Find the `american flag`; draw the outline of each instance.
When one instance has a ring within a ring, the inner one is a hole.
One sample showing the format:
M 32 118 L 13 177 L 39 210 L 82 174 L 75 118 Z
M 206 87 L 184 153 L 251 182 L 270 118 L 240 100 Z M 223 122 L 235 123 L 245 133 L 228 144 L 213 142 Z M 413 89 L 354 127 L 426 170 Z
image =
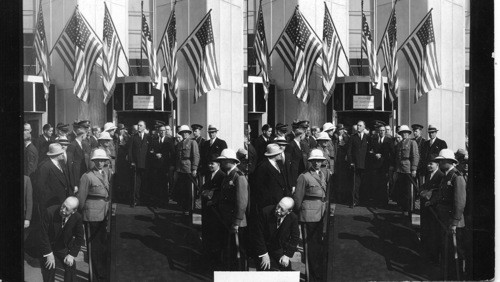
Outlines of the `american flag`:
M 286 67 L 292 75 L 292 78 L 294 82 L 293 93 L 296 97 L 304 102 L 308 102 L 308 80 L 316 61 L 320 55 L 322 47 L 321 41 L 307 23 L 300 12 L 297 8 L 280 38 L 276 46 L 276 50 L 284 62 Z
M 163 55 L 164 63 L 167 75 L 167 81 L 169 88 L 169 95 L 170 101 L 174 101 L 174 98 L 178 96 L 178 84 L 177 73 L 178 69 L 177 58 L 177 48 L 176 29 L 176 25 L 175 4 L 173 9 L 169 20 L 166 27 L 165 32 L 162 39 L 160 43 L 160 49 Z
M 104 100 L 104 104 L 107 104 L 113 94 L 115 86 L 115 82 L 118 66 L 118 62 L 120 53 L 123 49 L 118 38 L 118 35 L 116 31 L 107 7 L 105 4 L 104 30 L 103 33 L 103 63 L 102 67 L 103 71 L 103 80 Z
M 397 48 L 397 36 L 396 38 L 397 31 L 396 20 L 395 7 L 394 7 L 390 16 L 389 19 L 388 25 L 382 39 L 381 47 L 384 57 L 387 72 L 388 76 L 389 92 L 389 96 L 392 102 L 398 95 L 399 90 L 398 73 Z
M 323 103 L 327 104 L 334 91 L 340 52 L 341 52 L 341 44 L 340 39 L 336 31 L 336 30 L 330 13 L 325 3 L 324 27 L 323 32 L 323 62 L 322 66 L 323 86 Z
M 406 44 L 402 47 L 402 51 L 408 61 L 416 81 L 415 104 L 422 95 L 441 85 L 441 81 L 436 54 L 436 43 L 433 28 L 432 15 L 430 11 L 423 20 L 423 24 L 416 28 L 412 35 L 407 39 Z
M 264 21 L 262 9 L 262 3 L 260 3 L 257 23 L 255 28 L 256 32 L 254 42 L 254 46 L 255 54 L 259 64 L 261 76 L 263 81 L 263 86 L 265 94 L 264 98 L 266 101 L 268 97 L 269 87 L 269 72 L 268 68 L 270 64 L 269 61 L 269 56 L 266 37 L 265 34 Z
M 102 45 L 94 32 L 90 28 L 83 17 L 77 9 L 70 20 L 60 39 L 56 44 L 55 48 L 58 53 L 71 74 L 75 83 L 73 91 L 78 98 L 86 102 L 89 102 L 89 80 L 93 67 L 97 60 L 101 55 L 102 49 Z
M 49 58 L 48 53 L 49 55 L 48 49 L 45 31 L 44 24 L 42 8 L 41 2 L 40 2 L 36 28 L 35 33 L 34 45 L 37 58 L 40 65 L 43 81 L 45 95 L 45 99 L 48 99 L 50 85 L 49 70 L 48 65 L 49 67 Z
M 163 99 L 166 97 L 166 93 L 160 68 L 159 64 L 157 63 L 156 52 L 155 48 L 153 46 L 152 39 L 149 27 L 147 23 L 146 18 L 144 14 L 142 14 L 142 25 L 141 48 L 141 52 L 143 52 L 147 55 L 149 68 L 150 77 L 154 87 L 162 92 Z
M 370 74 L 372 86 L 378 89 L 384 93 L 383 81 L 380 67 L 378 63 L 377 56 L 373 42 L 371 32 L 364 13 L 362 13 L 362 51 L 366 53 L 369 63 Z
M 180 50 L 186 59 L 193 75 L 196 81 L 195 88 L 195 101 L 204 94 L 212 90 L 221 84 L 218 71 L 215 53 L 215 48 L 210 11 L 209 14 L 206 16 L 198 30 L 195 30 L 186 41 L 185 45 Z

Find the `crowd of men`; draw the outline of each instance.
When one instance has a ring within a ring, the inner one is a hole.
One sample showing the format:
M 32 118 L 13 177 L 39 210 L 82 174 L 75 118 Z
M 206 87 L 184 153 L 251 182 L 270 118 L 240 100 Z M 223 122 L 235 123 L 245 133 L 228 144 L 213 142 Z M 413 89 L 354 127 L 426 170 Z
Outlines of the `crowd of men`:
M 364 121 L 357 122 L 349 133 L 343 124 L 326 123 L 321 126 L 310 126 L 308 121 L 293 121 L 290 132 L 287 124 L 263 125 L 260 137 L 251 140 L 249 129 L 245 130 L 244 144 L 236 150 L 228 148 L 227 143 L 218 137 L 218 129 L 210 124 L 207 129 L 209 140 L 202 137 L 203 126 L 198 124 L 177 126 L 175 137 L 170 126 L 158 120 L 149 130 L 143 120 L 127 129 L 123 124 L 106 123 L 102 128 L 85 120 L 74 122 L 71 133 L 67 124 L 59 124 L 54 128 L 49 124 L 43 125 L 43 134 L 32 141 L 30 124 L 24 124 L 25 238 L 32 232 L 37 246 L 44 246 L 38 254 L 41 260 L 44 281 L 54 281 L 55 258 L 63 263 L 68 281 L 76 274 L 74 258 L 83 244 L 85 235 L 91 261 L 90 268 L 95 281 L 108 281 L 106 234 L 110 210 L 110 201 L 127 201 L 133 207 L 140 205 L 167 205 L 171 199 L 186 216 L 191 216 L 195 209 L 201 209 L 203 252 L 209 258 L 214 270 L 248 270 L 248 258 L 253 259 L 258 270 L 291 270 L 290 260 L 301 240 L 305 251 L 306 274 L 309 281 L 323 281 L 326 273 L 325 251 L 327 247 L 326 230 L 330 202 L 342 203 L 354 208 L 359 205 L 387 207 L 391 200 L 397 202 L 403 214 L 409 216 L 419 201 L 422 226 L 422 243 L 430 260 L 441 263 L 453 248 L 444 249 L 440 247 L 454 236 L 460 243 L 465 223 L 464 209 L 466 204 L 467 152 L 461 149 L 454 153 L 448 149 L 445 141 L 436 137 L 438 129 L 430 124 L 427 129 L 429 140 L 421 137 L 423 126 L 414 123 L 412 130 L 406 125 L 399 126 L 394 135 L 390 126 L 377 121 L 370 133 Z M 462 264 L 465 258 L 464 249 L 456 245 Z

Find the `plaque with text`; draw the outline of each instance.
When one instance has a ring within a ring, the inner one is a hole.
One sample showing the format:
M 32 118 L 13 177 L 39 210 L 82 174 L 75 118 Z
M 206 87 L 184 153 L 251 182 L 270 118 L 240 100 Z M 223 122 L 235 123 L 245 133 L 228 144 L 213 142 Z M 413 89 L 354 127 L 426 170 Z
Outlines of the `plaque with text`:
M 354 95 L 353 98 L 353 109 L 374 109 L 375 107 L 375 101 L 374 96 Z
M 154 96 L 140 96 L 136 95 L 134 96 L 133 97 L 133 109 L 149 109 L 154 110 Z

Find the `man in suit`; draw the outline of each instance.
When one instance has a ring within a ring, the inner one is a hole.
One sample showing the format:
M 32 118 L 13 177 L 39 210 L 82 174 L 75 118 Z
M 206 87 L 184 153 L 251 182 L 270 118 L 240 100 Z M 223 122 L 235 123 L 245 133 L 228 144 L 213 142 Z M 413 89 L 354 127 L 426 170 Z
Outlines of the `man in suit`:
M 248 154 L 248 173 L 249 177 L 254 173 L 257 163 L 257 153 L 255 147 L 249 142 L 249 138 L 247 134 L 245 134 L 244 137 L 244 149 L 247 150 Z
M 395 165 L 396 179 L 392 198 L 397 201 L 401 208 L 404 215 L 409 215 L 410 209 L 412 206 L 413 195 L 411 193 L 412 178 L 413 180 L 416 176 L 416 172 L 420 157 L 419 155 L 417 142 L 409 138 L 411 131 L 407 125 L 401 125 L 397 133 L 402 137 L 402 141 L 397 144 L 395 151 Z
M 267 145 L 272 141 L 272 138 L 271 138 L 273 130 L 271 126 L 268 124 L 266 124 L 262 126 L 261 131 L 262 129 L 262 134 L 257 138 L 253 140 L 253 146 L 255 147 L 257 154 L 257 166 L 264 158 L 264 154 L 266 150 Z
M 323 155 L 322 151 L 318 149 L 312 149 L 308 160 L 311 164 L 311 167 L 299 176 L 295 193 L 293 197 L 295 204 L 295 210 L 299 215 L 299 221 L 302 227 L 302 233 L 304 245 L 307 250 L 306 256 L 309 262 L 309 281 L 322 281 L 325 270 L 325 251 L 326 247 L 323 232 L 324 217 L 327 209 L 327 197 L 328 177 L 321 171 L 321 165 L 326 159 Z
M 336 126 L 331 136 L 335 154 L 334 173 L 335 171 L 334 180 L 334 199 L 339 203 L 341 202 L 352 203 L 352 184 L 349 183 L 352 178 L 347 176 L 349 169 L 350 164 L 347 163 L 347 153 L 350 136 L 348 135 L 346 130 L 343 124 L 339 122 Z
M 74 161 L 73 151 L 68 151 L 68 148 L 70 144 L 66 136 L 62 136 L 55 140 L 55 142 L 56 142 L 61 145 L 61 146 L 64 151 L 63 156 L 63 160 L 61 161 L 61 165 L 63 168 L 63 170 L 68 171 L 68 175 L 69 181 L 74 193 L 78 192 L 78 188 L 79 180 L 80 180 L 79 175 L 75 175 L 75 171 L 71 168 Z
M 58 123 L 56 127 L 56 134 L 55 138 L 57 138 L 63 136 L 67 137 L 67 135 L 69 132 L 69 124 Z
M 289 143 L 285 150 L 285 155 L 289 156 L 291 164 L 289 177 L 290 181 L 290 186 L 292 187 L 292 191 L 294 191 L 297 181 L 298 176 L 307 169 L 308 165 L 307 161 L 307 157 L 309 150 L 308 143 L 304 141 L 305 137 L 305 131 L 308 126 L 306 121 L 297 121 L 292 124 L 294 137 Z
M 109 273 L 109 267 L 106 262 L 108 249 L 106 243 L 106 229 L 108 218 L 108 214 L 110 207 L 110 188 L 111 171 L 105 168 L 105 165 L 109 159 L 107 153 L 102 149 L 95 149 L 91 159 L 94 164 L 92 169 L 83 175 L 80 180 L 79 189 L 77 196 L 79 201 L 79 209 L 82 214 L 86 229 L 86 240 L 88 244 L 94 281 L 108 281 Z
M 421 222 L 421 244 L 426 254 L 431 261 L 435 263 L 439 262 L 439 254 L 441 246 L 440 237 L 440 226 L 438 221 L 433 214 L 431 210 L 435 210 L 435 205 L 438 200 L 440 184 L 444 174 L 439 168 L 439 160 L 433 160 L 427 163 L 427 172 L 425 176 L 425 183 L 420 188 L 420 198 L 421 210 L 420 214 Z
M 252 190 L 252 205 L 255 205 L 255 209 L 256 214 L 260 214 L 263 208 L 270 205 L 275 206 L 285 196 L 291 196 L 292 193 L 290 188 L 287 184 L 284 174 L 278 163 L 282 158 L 283 150 L 276 144 L 268 144 L 265 155 L 266 159 L 261 162 L 256 169 L 254 176 L 255 178 L 255 184 Z
M 84 243 L 84 233 L 81 215 L 76 212 L 79 202 L 77 198 L 70 196 L 60 205 L 54 205 L 44 210 L 44 214 L 39 239 L 40 252 L 42 256 L 40 260 L 43 282 L 55 281 L 56 267 L 55 258 L 63 264 L 64 270 L 64 281 L 76 281 L 76 263 L 75 259 Z
M 224 149 L 221 154 L 217 159 L 220 164 L 221 168 L 226 174 L 221 187 L 221 192 L 218 207 L 224 226 L 230 232 L 224 232 L 220 235 L 226 247 L 223 254 L 224 262 L 227 267 L 225 270 L 232 271 L 242 271 L 247 270 L 245 233 L 247 224 L 246 213 L 248 202 L 248 183 L 246 178 L 242 172 L 237 167 L 239 161 L 236 157 L 236 153 L 230 149 Z M 240 260 L 236 259 L 238 250 L 240 254 Z M 239 249 L 237 244 L 236 237 L 239 237 Z
M 37 167 L 38 167 L 39 155 L 36 147 L 32 144 L 31 139 L 31 134 L 25 130 L 24 135 L 24 175 L 29 176 L 36 171 Z
M 227 145 L 225 141 L 217 137 L 218 130 L 214 125 L 209 125 L 208 130 L 209 135 L 210 139 L 205 141 L 199 150 L 200 150 L 200 158 L 201 174 L 206 175 L 208 171 L 208 162 L 211 156 L 215 154 L 220 155 L 223 150 L 227 148 Z
M 350 136 L 347 153 L 347 160 L 351 167 L 354 171 L 354 181 L 352 193 L 352 202 L 351 207 L 353 208 L 359 204 L 359 191 L 365 176 L 365 166 L 366 158 L 368 150 L 368 137 L 365 133 L 365 122 L 360 120 L 357 123 L 356 130 L 358 131 Z
M 445 280 L 457 280 L 460 278 L 456 276 L 457 272 L 463 277 L 465 266 L 465 258 L 468 257 L 465 253 L 465 244 L 464 240 L 465 230 L 464 210 L 466 205 L 466 183 L 464 177 L 455 167 L 458 162 L 455 158 L 454 152 L 449 149 L 443 149 L 436 158 L 439 162 L 439 166 L 444 175 L 440 184 L 438 199 L 436 203 L 437 212 L 439 220 L 446 226 L 446 230 L 441 230 L 442 246 L 449 245 L 448 253 L 441 252 L 442 258 L 447 257 L 447 261 L 450 262 L 454 260 L 452 235 L 455 234 L 456 238 L 457 252 L 458 254 L 458 264 L 449 263 L 448 272 L 445 277 Z M 455 268 L 457 264 L 459 269 Z
M 318 144 L 317 143 L 316 139 L 313 134 L 310 127 L 307 127 L 305 133 L 305 140 L 308 144 L 309 148 L 316 148 Z M 320 129 L 316 126 L 313 126 L 318 129 Z
M 135 186 L 133 190 L 131 207 L 134 207 L 139 204 L 141 197 L 141 191 L 147 186 L 146 179 L 146 170 L 148 166 L 147 161 L 147 156 L 150 144 L 151 143 L 149 134 L 145 134 L 146 126 L 145 122 L 141 120 L 138 123 L 138 131 L 136 135 L 131 136 L 130 141 L 128 156 L 132 168 L 135 169 Z
M 371 141 L 369 148 L 372 173 L 372 180 L 373 186 L 371 187 L 370 195 L 374 200 L 376 205 L 378 205 L 382 207 L 388 204 L 387 186 L 389 179 L 389 168 L 393 163 L 393 149 L 394 151 L 392 140 L 386 137 L 385 132 L 385 126 L 382 122 L 376 125 L 378 133 Z
M 259 216 L 256 227 L 252 229 L 252 240 L 253 246 L 257 255 L 257 270 L 272 270 L 276 269 L 284 271 L 292 271 L 291 267 L 290 258 L 292 258 L 297 248 L 300 238 L 299 233 L 298 220 L 296 215 L 292 212 L 294 205 L 293 199 L 289 197 L 283 197 L 278 204 L 265 207 Z
M 54 142 L 53 132 L 54 130 L 51 124 L 45 124 L 42 129 L 43 130 L 43 134 L 42 134 L 36 139 L 36 143 L 35 145 L 38 151 L 40 160 L 46 158 L 46 152 L 47 154 L 49 144 Z
M 176 144 L 176 165 L 177 181 L 175 187 L 174 196 L 175 200 L 179 203 L 184 212 L 184 215 L 191 215 L 193 210 L 193 203 L 195 195 L 194 185 L 197 177 L 200 158 L 200 153 L 196 142 L 190 138 L 191 131 L 188 125 L 182 125 L 179 129 L 178 133 L 182 139 L 179 143 Z
M 32 129 L 30 124 L 26 122 L 25 122 L 23 126 L 24 133 L 25 132 L 31 133 Z
M 101 132 L 101 128 L 99 126 L 95 125 L 94 125 L 91 130 L 91 134 L 88 138 L 88 139 L 91 149 L 98 147 L 98 139 Z
M 209 174 L 207 174 L 206 182 L 203 184 L 202 191 L 202 240 L 204 253 L 210 260 L 215 268 L 222 266 L 222 258 L 220 255 L 224 247 L 224 243 L 221 239 L 220 234 L 227 232 L 226 228 L 219 218 L 218 203 L 219 205 L 222 182 L 226 175 L 220 168 L 220 165 L 217 160 L 218 155 L 212 155 L 208 165 Z
M 89 155 L 88 151 L 90 151 L 90 146 L 87 142 L 83 142 L 86 137 L 86 132 L 84 128 L 78 127 L 76 130 L 76 136 L 73 141 L 70 141 L 70 145 L 68 146 L 67 151 L 69 153 L 73 156 L 73 160 L 72 164 L 70 164 L 72 172 L 75 176 L 75 179 L 79 180 L 82 175 L 87 172 L 90 164 L 89 159 Z
M 69 196 L 73 196 L 73 189 L 70 180 L 69 173 L 64 165 L 64 151 L 59 143 L 53 143 L 49 145 L 49 150 L 47 153 L 49 159 L 41 164 L 35 173 L 36 177 L 35 185 L 36 189 L 35 197 L 39 206 L 39 211 L 42 211 L 48 207 L 54 205 L 60 205 Z
M 288 131 L 288 126 L 287 124 L 277 123 L 275 129 L 275 134 L 273 139 L 281 137 L 285 138 L 286 135 Z
M 158 129 L 158 139 L 153 140 L 152 144 L 153 154 L 154 154 L 153 161 L 151 167 L 152 171 L 152 175 L 154 179 L 154 186 L 158 191 L 154 191 L 162 200 L 168 203 L 168 175 L 170 171 L 170 168 L 175 166 L 175 148 L 174 144 L 173 139 L 166 136 L 166 129 L 165 125 L 161 125 Z
M 419 166 L 421 171 L 425 171 L 425 165 L 439 155 L 440 150 L 448 148 L 447 144 L 444 140 L 437 138 L 437 134 L 438 130 L 435 126 L 429 124 L 427 131 L 430 139 L 424 141 L 419 151 L 420 155 L 420 161 Z
M 279 147 L 283 152 L 281 153 L 281 157 L 277 162 L 281 171 L 282 174 L 284 175 L 285 181 L 286 186 L 289 187 L 292 194 L 294 192 L 291 185 L 293 182 L 291 178 L 291 158 L 289 152 L 285 151 L 288 145 L 289 144 L 285 138 L 286 137 L 279 137 L 275 139 L 274 138 L 273 143 L 277 144 Z

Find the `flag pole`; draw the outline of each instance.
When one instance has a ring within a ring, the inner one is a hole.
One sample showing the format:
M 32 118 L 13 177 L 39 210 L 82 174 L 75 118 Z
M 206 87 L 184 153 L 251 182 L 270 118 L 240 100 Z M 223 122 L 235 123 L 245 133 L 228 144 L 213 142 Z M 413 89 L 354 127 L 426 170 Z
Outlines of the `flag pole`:
M 269 53 L 269 56 L 271 56 L 271 55 L 283 34 L 286 30 L 291 20 L 295 15 L 295 11 L 294 13 L 289 19 L 283 30 L 278 38 L 278 39 Z M 297 4 L 296 10 L 298 9 L 298 5 Z
M 415 28 L 411 34 L 408 37 L 400 46 L 397 51 L 400 51 L 402 48 L 413 35 L 422 24 L 429 16 L 433 9 L 432 7 L 429 11 L 419 23 Z
M 50 51 L 48 56 L 49 58 L 52 53 L 55 47 L 62 36 L 68 25 L 71 20 L 71 19 L 74 15 L 78 9 L 78 5 L 76 5 L 72 15 L 68 21 L 67 22 L 61 33 L 58 38 L 55 42 L 55 43 L 51 49 L 51 51 Z
M 200 21 L 190 34 L 188 36 L 184 42 L 177 48 L 177 52 L 178 51 L 183 48 L 187 41 L 189 40 L 193 33 L 195 33 L 198 29 L 199 27 L 210 14 L 212 10 L 211 8 L 207 13 Z
M 172 10 L 167 21 L 167 23 L 164 30 L 162 37 L 159 42 L 160 43 L 157 48 L 157 54 L 160 48 L 161 44 L 161 43 L 164 38 L 168 27 L 172 17 L 172 12 L 174 11 L 177 0 L 175 0 Z
M 140 63 L 139 75 L 142 75 L 143 59 L 142 41 L 143 33 L 143 26 L 144 24 L 142 20 L 144 16 L 143 11 L 143 1 L 141 0 L 141 40 Z
M 351 67 L 349 59 L 346 53 L 342 43 L 338 34 L 338 32 L 334 23 L 333 18 L 332 18 L 328 8 L 327 8 L 326 3 L 327 2 L 324 2 L 325 6 L 326 11 L 327 10 L 328 14 L 329 15 L 331 20 L 332 20 L 332 24 L 336 34 L 339 39 L 339 41 L 340 45 L 345 57 L 349 67 L 349 76 L 352 72 L 353 74 Z M 344 75 L 345 77 L 345 74 L 342 70 L 342 72 Z
M 110 21 L 116 33 L 117 38 L 122 48 L 122 53 L 125 57 L 126 61 L 130 71 L 132 71 L 131 72 L 133 76 L 133 72 L 128 59 L 127 55 L 125 54 L 123 45 L 121 41 L 117 32 L 117 30 L 114 24 L 114 22 L 111 16 L 107 7 L 106 2 L 104 2 L 106 11 L 107 11 L 110 17 Z M 124 72 L 120 69 L 120 70 L 124 76 L 125 76 Z
M 363 17 L 364 13 L 363 8 L 364 4 L 364 0 L 361 0 L 361 7 L 362 19 L 362 23 L 361 36 L 361 53 L 360 70 L 360 74 L 363 75 L 363 53 L 362 44 L 364 32 L 363 29 Z

